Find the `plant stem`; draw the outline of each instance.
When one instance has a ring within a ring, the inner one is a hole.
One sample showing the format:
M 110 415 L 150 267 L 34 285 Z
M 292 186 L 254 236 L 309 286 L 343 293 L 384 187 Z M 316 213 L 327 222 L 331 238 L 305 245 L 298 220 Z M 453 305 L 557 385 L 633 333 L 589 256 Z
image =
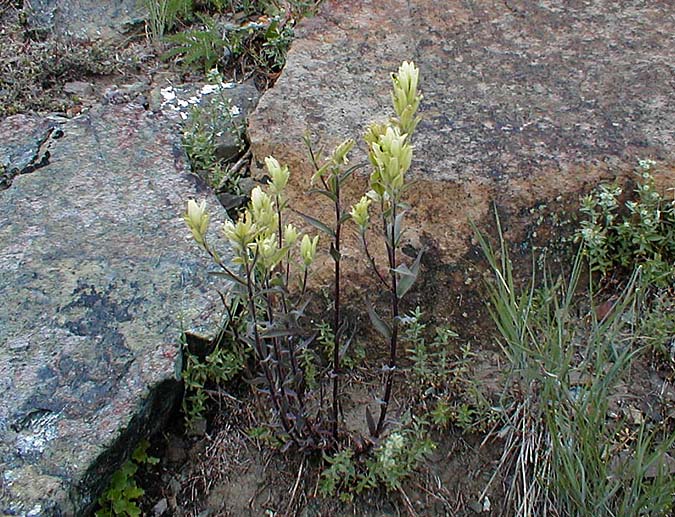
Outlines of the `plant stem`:
M 371 254 L 368 247 L 366 238 L 365 233 L 361 233 L 361 239 L 364 249 L 366 256 L 368 259 L 373 270 L 380 281 L 386 289 L 390 289 L 390 287 L 386 280 L 380 272 L 378 268 L 374 258 Z
M 270 397 L 283 426 L 284 430 L 294 442 L 299 443 L 294 435 L 292 427 L 288 420 L 280 402 L 276 390 L 276 384 L 270 371 L 266 359 L 266 352 L 263 346 L 262 339 L 258 331 L 257 313 L 255 305 L 255 300 L 253 287 L 251 277 L 253 273 L 248 262 L 249 261 L 245 261 L 246 280 L 249 310 L 252 321 L 255 345 L 256 352 L 259 357 L 259 362 L 262 366 L 265 377 L 270 393 Z
M 394 225 L 396 220 L 396 202 L 392 200 L 391 228 L 389 234 L 390 240 L 387 244 L 387 251 L 390 269 L 392 321 L 392 327 L 390 340 L 389 361 L 386 373 L 385 390 L 378 421 L 375 433 L 375 437 L 379 436 L 382 431 L 386 417 L 388 406 L 390 401 L 393 382 L 397 359 L 397 340 L 398 334 L 399 312 L 397 288 L 396 265 L 396 253 Z
M 281 277 L 284 282 L 285 286 L 281 293 L 282 308 L 285 316 L 289 314 L 288 305 L 285 292 L 288 292 L 289 280 L 289 267 L 290 259 L 287 255 L 287 259 L 286 268 L 281 262 L 278 267 L 278 271 Z M 294 377 L 294 382 L 299 382 L 300 378 L 298 365 L 297 365 L 295 348 L 291 337 L 287 337 L 285 340 L 290 358 L 291 370 Z M 283 246 L 283 227 L 282 218 L 281 199 L 279 195 L 276 195 L 275 199 L 277 211 L 278 223 L 278 246 L 281 250 Z M 301 390 L 298 390 L 298 397 L 301 408 L 304 407 L 304 398 Z M 282 385 L 284 379 L 282 377 Z M 284 268 L 285 270 L 285 278 L 284 275 Z
M 287 397 L 284 386 L 286 377 L 285 370 L 283 364 L 282 352 L 279 344 L 280 338 L 276 337 L 271 338 L 274 353 L 279 387 L 282 399 L 287 401 Z M 275 321 L 273 301 L 270 290 L 269 278 L 267 274 L 263 284 L 267 292 L 265 299 L 267 307 L 267 312 L 268 322 L 273 322 Z
M 332 431 L 334 440 L 338 439 L 338 416 L 339 404 L 338 400 L 339 382 L 339 344 L 340 310 L 340 242 L 341 225 L 340 188 L 337 176 L 335 176 L 334 180 L 336 200 L 335 203 L 336 228 L 334 241 L 335 253 L 334 259 L 335 263 L 334 290 L 334 314 L 333 329 L 334 339 L 333 362 L 333 402 Z

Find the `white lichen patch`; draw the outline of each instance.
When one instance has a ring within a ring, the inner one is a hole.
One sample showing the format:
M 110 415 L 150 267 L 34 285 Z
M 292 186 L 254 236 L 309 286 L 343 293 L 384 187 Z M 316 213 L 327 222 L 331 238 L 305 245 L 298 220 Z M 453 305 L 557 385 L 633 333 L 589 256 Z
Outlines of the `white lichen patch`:
M 37 454 L 42 454 L 50 441 L 57 437 L 57 432 L 56 423 L 62 413 L 49 413 L 34 420 L 29 429 L 22 431 L 18 436 L 16 440 L 16 445 L 18 450 L 21 455 Z
M 186 93 L 171 86 L 160 89 L 160 94 L 162 98 L 161 109 L 167 109 L 178 113 L 180 117 L 185 121 L 188 117 L 187 109 L 193 106 L 198 105 L 205 96 L 211 95 L 223 90 L 236 88 L 237 84 L 233 82 L 220 82 L 213 84 L 207 84 L 202 86 L 196 94 L 184 98 L 180 96 Z M 234 106 L 229 109 L 233 117 L 238 115 L 242 112 L 239 107 Z

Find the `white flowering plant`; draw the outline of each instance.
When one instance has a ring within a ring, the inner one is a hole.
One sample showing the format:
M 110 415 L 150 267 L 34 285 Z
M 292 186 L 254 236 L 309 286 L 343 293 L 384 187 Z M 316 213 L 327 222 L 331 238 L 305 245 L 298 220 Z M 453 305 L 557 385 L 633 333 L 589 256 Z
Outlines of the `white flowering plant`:
M 222 230 L 232 248 L 236 270 L 225 263 L 207 240 L 209 219 L 204 202 L 189 200 L 184 218 L 196 243 L 206 251 L 233 285 L 234 305 L 243 300 L 246 310 L 243 316 L 247 319 L 246 332 L 238 337 L 252 350 L 255 361 L 255 377 L 251 383 L 269 398 L 276 418 L 272 423 L 286 442 L 302 448 L 319 447 L 323 440 L 321 433 L 321 412 L 311 415 L 308 409 L 306 394 L 307 384 L 301 362 L 304 351 L 313 339 L 302 330 L 300 322 L 303 312 L 308 274 L 316 255 L 319 238 L 303 234 L 293 225 L 285 222 L 286 200 L 284 192 L 289 176 L 288 168 L 279 164 L 274 158 L 268 157 L 265 161 L 271 181 L 267 188 L 257 187 L 252 191 L 249 205 L 236 221 L 226 221 Z M 299 284 L 299 288 L 291 288 L 294 282 Z M 299 271 L 291 266 L 301 264 Z
M 322 233 L 334 265 L 333 299 L 330 308 L 332 324 L 323 337 L 331 335 L 330 357 L 325 365 L 311 362 L 311 347 L 316 336 L 303 327 L 308 277 L 320 247 L 319 235 L 304 234 L 287 220 L 288 200 L 285 192 L 290 176 L 289 168 L 271 156 L 264 159 L 270 182 L 252 190 L 249 205 L 236 221 L 227 221 L 222 229 L 234 253 L 233 265 L 226 264 L 206 239 L 209 220 L 204 201 L 189 200 L 184 218 L 196 243 L 209 254 L 234 287 L 231 291 L 239 307 L 245 306 L 246 330 L 239 338 L 252 350 L 254 379 L 251 384 L 270 401 L 278 437 L 285 443 L 303 449 L 334 450 L 343 434 L 340 421 L 341 361 L 351 341 L 346 338 L 341 303 L 341 248 L 345 225 L 355 225 L 365 254 L 378 282 L 389 294 L 389 312 L 384 319 L 371 306 L 368 310 L 373 325 L 387 340 L 389 347 L 387 362 L 383 367 L 383 385 L 378 418 L 365 411 L 371 438 L 365 442 L 375 446 L 388 428 L 387 413 L 399 357 L 399 304 L 419 275 L 421 254 L 411 263 L 406 263 L 400 252 L 404 230 L 404 216 L 410 208 L 404 201 L 413 154 L 412 133 L 419 121 L 417 110 L 422 97 L 418 90 L 419 72 L 413 63 L 404 62 L 393 77 L 392 100 L 396 116 L 384 124 L 370 124 L 365 135 L 370 166 L 369 191 L 350 207 L 343 199 L 344 185 L 363 164 L 350 165 L 349 155 L 356 142 L 347 138 L 325 157 L 309 148 L 314 170 L 311 193 L 326 197 L 334 207 L 332 221 L 322 221 L 305 214 L 300 214 L 310 226 Z M 387 262 L 381 265 L 369 249 L 369 236 L 379 232 Z M 330 397 L 323 395 L 327 385 L 332 393 Z M 371 229 L 371 218 L 378 221 Z

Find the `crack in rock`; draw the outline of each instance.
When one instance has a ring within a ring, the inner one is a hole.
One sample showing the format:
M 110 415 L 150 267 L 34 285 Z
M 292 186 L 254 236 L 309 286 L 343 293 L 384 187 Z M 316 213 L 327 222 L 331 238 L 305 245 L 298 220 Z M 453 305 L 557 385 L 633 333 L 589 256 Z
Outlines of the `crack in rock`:
M 33 142 L 26 146 L 18 146 L 12 150 L 12 154 L 6 158 L 6 163 L 0 156 L 0 191 L 5 190 L 11 186 L 13 181 L 16 176 L 33 172 L 48 165 L 51 157 L 50 147 L 53 140 L 63 137 L 63 130 L 56 126 L 51 126 L 46 128 L 45 132 L 41 135 Z

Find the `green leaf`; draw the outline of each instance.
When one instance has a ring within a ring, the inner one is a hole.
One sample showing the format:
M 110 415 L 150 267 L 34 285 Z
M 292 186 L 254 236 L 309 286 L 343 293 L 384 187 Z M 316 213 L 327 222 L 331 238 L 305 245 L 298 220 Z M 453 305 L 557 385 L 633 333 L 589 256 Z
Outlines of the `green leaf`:
M 388 340 L 391 339 L 391 327 L 378 316 L 373 306 L 369 303 L 367 303 L 367 310 L 371 321 L 376 330 L 381 334 Z
M 142 439 L 137 446 L 132 455 L 132 459 L 137 463 L 145 463 L 148 457 L 147 452 L 148 446 L 149 448 L 149 443 L 146 439 Z
M 237 276 L 234 275 L 224 271 L 212 271 L 208 272 L 208 274 L 216 276 L 223 276 L 242 286 L 246 286 L 247 285 L 245 281 Z
M 371 436 L 375 436 L 375 435 L 377 428 L 372 415 L 367 405 L 366 407 L 366 419 L 369 430 Z
M 362 164 L 357 164 L 351 167 L 339 175 L 338 180 L 339 185 L 343 185 L 344 182 L 357 170 L 364 167 L 367 163 L 360 163 Z
M 335 233 L 332 229 L 322 222 L 317 219 L 303 213 L 296 211 L 306 222 L 322 232 L 328 235 L 333 238 L 335 237 Z
M 297 335 L 298 332 L 296 330 L 280 328 L 271 328 L 264 330 L 261 334 L 261 338 L 268 338 L 285 337 L 290 336 Z
M 339 220 L 338 219 L 338 224 L 343 224 L 349 220 L 351 219 L 351 214 L 348 212 L 344 212 L 341 216 Z
M 410 268 L 403 264 L 393 271 L 397 273 L 398 277 L 396 292 L 398 298 L 401 299 L 409 290 L 418 278 L 420 267 L 422 254 L 422 250 L 420 250 L 414 262 Z
M 341 256 L 340 252 L 336 249 L 333 243 L 331 243 L 330 250 L 330 254 L 333 259 L 336 263 L 340 261 L 341 257 Z
M 394 232 L 393 236 L 394 246 L 397 247 L 400 241 L 402 234 L 402 227 L 403 219 L 405 215 L 405 211 L 404 211 L 397 214 L 394 223 Z
M 134 484 L 126 488 L 124 492 L 125 497 L 129 500 L 137 499 L 143 496 L 145 492 L 142 488 L 139 487 Z
M 310 189 L 309 194 L 317 194 L 322 195 L 326 197 L 332 201 L 333 203 L 337 203 L 337 196 L 333 193 L 328 190 L 315 188 L 315 189 Z
M 127 515 L 132 513 L 137 508 L 136 504 L 130 501 L 125 498 L 120 498 L 112 501 L 113 512 L 117 515 Z

